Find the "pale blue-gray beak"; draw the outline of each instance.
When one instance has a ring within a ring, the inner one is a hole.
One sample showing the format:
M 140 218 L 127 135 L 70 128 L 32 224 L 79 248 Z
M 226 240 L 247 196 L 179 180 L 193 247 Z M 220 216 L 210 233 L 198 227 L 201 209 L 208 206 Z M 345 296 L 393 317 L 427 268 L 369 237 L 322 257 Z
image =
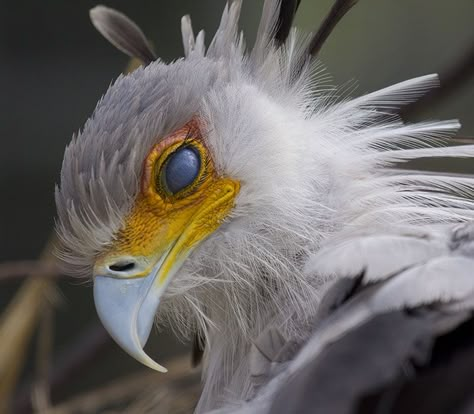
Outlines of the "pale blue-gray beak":
M 160 301 L 161 296 L 166 286 L 157 287 L 154 282 L 159 272 L 163 260 L 160 260 L 146 277 L 132 278 L 114 277 L 114 275 L 94 275 L 94 299 L 98 315 L 106 329 L 116 342 L 130 355 L 145 365 L 160 372 L 167 372 L 166 368 L 157 363 L 144 352 L 143 348 L 149 337 Z

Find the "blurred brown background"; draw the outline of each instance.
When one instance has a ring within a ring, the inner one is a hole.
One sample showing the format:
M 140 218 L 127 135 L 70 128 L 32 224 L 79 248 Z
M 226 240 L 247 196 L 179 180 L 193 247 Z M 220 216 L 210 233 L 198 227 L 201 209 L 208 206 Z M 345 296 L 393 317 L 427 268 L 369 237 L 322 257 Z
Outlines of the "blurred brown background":
M 97 3 L 87 0 L 2 0 L 0 4 L 0 138 L 1 142 L 0 159 L 0 263 L 37 258 L 50 235 L 54 220 L 54 185 L 58 178 L 64 148 L 73 133 L 81 127 L 110 83 L 126 66 L 128 59 L 112 47 L 92 28 L 87 11 Z M 320 57 L 338 85 L 357 80 L 358 87 L 354 94 L 364 93 L 408 78 L 433 72 L 448 73 L 474 50 L 474 0 L 361 0 L 336 29 L 324 47 Z M 122 10 L 138 23 L 154 44 L 157 52 L 166 62 L 182 56 L 180 19 L 183 14 L 191 14 L 195 31 L 205 28 L 208 43 L 218 24 L 225 0 L 134 0 L 110 0 L 104 4 Z M 54 313 L 53 344 L 50 365 L 60 366 L 64 358 L 72 358 L 71 347 L 89 335 L 94 340 L 96 319 L 90 286 L 86 283 L 65 279 L 58 282 L 60 299 Z M 75 368 L 59 381 L 61 386 L 53 393 L 53 401 L 60 401 L 142 368 L 113 344 L 106 343 L 82 371 Z M 474 77 L 466 75 L 469 80 L 450 90 L 446 97 L 410 114 L 409 119 L 425 118 L 436 119 L 459 118 L 463 125 L 461 135 L 474 137 Z M 332 4 L 331 0 L 303 0 L 296 24 L 307 31 L 314 30 Z M 29 391 L 28 384 L 36 369 L 37 337 L 31 343 L 16 393 L 16 412 L 28 412 L 25 396 Z M 263 1 L 245 0 L 242 21 L 248 44 L 252 44 Z M 186 349 L 165 332 L 156 339 L 160 361 Z M 6 308 L 21 284 L 21 278 L 0 280 L 0 312 Z M 474 166 L 465 163 L 445 167 L 474 172 Z M 10 338 L 3 330 L 0 346 Z M 472 74 L 474 69 L 468 65 L 464 72 Z

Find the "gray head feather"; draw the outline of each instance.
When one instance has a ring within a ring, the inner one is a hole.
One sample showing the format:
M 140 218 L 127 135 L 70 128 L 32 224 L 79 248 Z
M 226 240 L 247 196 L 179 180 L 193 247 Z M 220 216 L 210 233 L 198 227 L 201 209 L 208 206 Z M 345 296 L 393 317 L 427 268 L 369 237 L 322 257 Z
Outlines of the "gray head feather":
M 201 96 L 216 84 L 219 72 L 222 81 L 222 72 L 211 60 L 203 60 L 198 64 L 193 59 L 166 65 L 156 61 L 145 68 L 139 68 L 129 75 L 119 77 L 99 102 L 92 116 L 86 123 L 81 133 L 74 137 L 65 152 L 61 177 L 61 188 L 55 191 L 59 216 L 59 233 L 66 244 L 65 259 L 74 265 L 89 266 L 91 261 L 112 239 L 114 233 L 120 228 L 124 216 L 130 208 L 137 191 L 143 160 L 158 138 L 166 135 L 189 120 L 198 110 Z M 182 94 L 176 88 L 176 84 L 188 93 Z
M 474 157 L 474 145 L 442 147 L 443 139 L 458 130 L 458 121 L 405 125 L 394 115 L 387 118 L 387 111 L 412 101 L 437 84 L 437 76 L 427 75 L 354 99 L 335 102 L 335 89 L 326 87 L 318 73 L 313 74 L 308 52 L 311 38 L 298 36 L 293 28 L 282 45 L 274 40 L 280 17 L 280 0 L 266 0 L 255 46 L 248 53 L 238 26 L 241 0 L 226 6 L 218 29 L 207 51 L 202 30 L 195 38 L 189 17 L 181 20 L 185 57 L 167 65 L 157 60 L 117 80 L 99 102 L 92 116 L 66 150 L 56 200 L 58 208 L 58 232 L 63 242 L 62 257 L 81 273 L 88 273 L 96 257 L 113 239 L 138 195 L 143 160 L 155 144 L 196 116 L 204 121 L 203 136 L 218 172 L 241 182 L 241 188 L 229 219 L 192 253 L 168 287 L 160 307 L 160 315 L 173 321 L 172 327 L 185 335 L 201 334 L 213 357 L 206 360 L 204 392 L 197 412 L 212 408 L 226 392 L 232 392 L 235 398 L 248 398 L 245 382 L 250 372 L 247 357 L 253 339 L 272 321 L 284 336 L 303 341 L 308 336 L 307 323 L 319 300 L 324 283 L 352 265 L 365 266 L 365 262 L 348 260 L 372 246 L 371 240 L 358 242 L 353 249 L 346 248 L 324 268 L 325 248 L 359 236 L 418 234 L 428 225 L 468 221 L 474 217 L 474 179 L 392 169 L 395 163 L 421 157 Z M 414 257 L 397 248 L 398 236 L 390 250 L 405 257 L 391 264 L 373 260 L 368 272 L 377 271 L 373 279 L 388 277 L 400 263 L 416 266 L 419 258 L 438 253 L 438 245 L 426 249 L 423 240 L 409 245 L 419 253 Z M 398 304 L 411 303 L 408 284 Z M 323 252 L 316 259 L 307 260 L 318 251 Z M 449 298 L 457 298 L 457 291 L 449 291 Z M 457 260 L 450 262 L 457 268 L 463 264 Z M 304 272 L 305 261 L 312 272 Z M 338 1 L 338 5 L 355 3 Z M 431 291 L 436 298 L 440 291 Z
M 266 47 L 271 35 L 263 30 L 273 30 L 274 26 L 269 15 L 261 17 L 265 23 L 261 28 L 254 51 L 259 60 L 266 59 L 265 64 L 270 70 L 262 71 L 254 61 L 246 61 L 243 36 L 238 34 L 238 23 L 241 7 L 240 0 L 225 7 L 219 27 L 207 51 L 204 45 L 204 32 L 200 31 L 195 41 L 189 17 L 184 17 L 182 21 L 183 37 L 186 58 L 166 65 L 160 61 L 151 62 L 146 68 L 140 68 L 126 76 L 120 75 L 99 102 L 93 114 L 79 134 L 74 136 L 65 153 L 61 176 L 61 184 L 55 192 L 59 218 L 57 229 L 64 246 L 59 253 L 64 262 L 72 265 L 71 271 L 87 274 L 95 257 L 111 240 L 123 223 L 123 218 L 129 210 L 137 193 L 143 158 L 158 140 L 184 124 L 202 109 L 203 99 L 214 91 L 240 79 L 263 86 L 269 94 L 281 96 L 290 95 L 293 88 L 298 89 L 298 82 L 290 81 L 291 75 L 290 70 L 280 67 L 279 50 Z M 98 6 L 91 11 L 91 17 L 95 25 L 102 34 L 121 50 L 146 62 L 155 59 L 145 37 L 138 27 L 121 13 L 103 6 Z M 269 0 L 266 7 L 274 17 L 277 4 Z

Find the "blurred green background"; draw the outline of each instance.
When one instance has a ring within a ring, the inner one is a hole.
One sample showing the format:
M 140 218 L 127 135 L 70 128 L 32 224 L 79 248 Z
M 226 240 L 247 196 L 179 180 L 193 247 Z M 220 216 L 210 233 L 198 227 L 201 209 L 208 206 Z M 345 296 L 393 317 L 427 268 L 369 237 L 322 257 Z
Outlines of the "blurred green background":
M 53 193 L 58 177 L 64 148 L 75 131 L 79 130 L 108 86 L 127 64 L 128 59 L 105 41 L 94 29 L 89 21 L 88 10 L 98 3 L 87 0 L 2 0 L 0 8 L 0 80 L 1 84 L 0 103 L 0 190 L 0 262 L 36 258 L 50 235 L 55 215 Z M 447 70 L 474 47 L 474 0 L 361 0 L 336 29 L 319 55 L 337 85 L 355 81 L 358 87 L 353 93 L 360 94 L 415 76 Z M 225 1 L 221 0 L 128 0 L 110 0 L 104 4 L 123 11 L 139 24 L 154 44 L 157 52 L 167 62 L 182 55 L 180 27 L 181 15 L 191 14 L 195 31 L 205 28 L 208 43 L 218 24 Z M 59 352 L 70 343 L 83 328 L 96 320 L 90 286 L 82 281 L 73 282 L 67 280 L 60 283 L 62 301 L 57 313 L 54 340 L 55 352 Z M 474 82 L 472 78 L 443 101 L 419 113 L 415 117 L 435 119 L 459 118 L 463 125 L 461 135 L 474 137 Z M 134 361 L 113 345 L 98 363 L 72 382 L 59 398 L 138 368 Z M 303 0 L 296 24 L 305 31 L 314 30 L 332 4 L 331 0 Z M 241 20 L 249 45 L 253 42 L 263 0 L 245 0 Z M 0 311 L 5 307 L 19 286 L 19 281 L 0 282 Z M 184 349 L 164 332 L 159 351 L 160 359 Z M 474 170 L 473 166 L 463 165 L 462 169 Z

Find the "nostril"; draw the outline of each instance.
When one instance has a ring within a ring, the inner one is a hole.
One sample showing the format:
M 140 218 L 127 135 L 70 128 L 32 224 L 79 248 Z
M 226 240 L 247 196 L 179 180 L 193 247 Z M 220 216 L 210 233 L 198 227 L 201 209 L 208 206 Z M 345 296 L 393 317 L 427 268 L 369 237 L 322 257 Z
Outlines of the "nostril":
M 109 266 L 109 269 L 115 272 L 126 272 L 134 269 L 135 267 L 135 262 L 129 261 L 125 261 L 123 262 L 118 262 L 113 264 Z

